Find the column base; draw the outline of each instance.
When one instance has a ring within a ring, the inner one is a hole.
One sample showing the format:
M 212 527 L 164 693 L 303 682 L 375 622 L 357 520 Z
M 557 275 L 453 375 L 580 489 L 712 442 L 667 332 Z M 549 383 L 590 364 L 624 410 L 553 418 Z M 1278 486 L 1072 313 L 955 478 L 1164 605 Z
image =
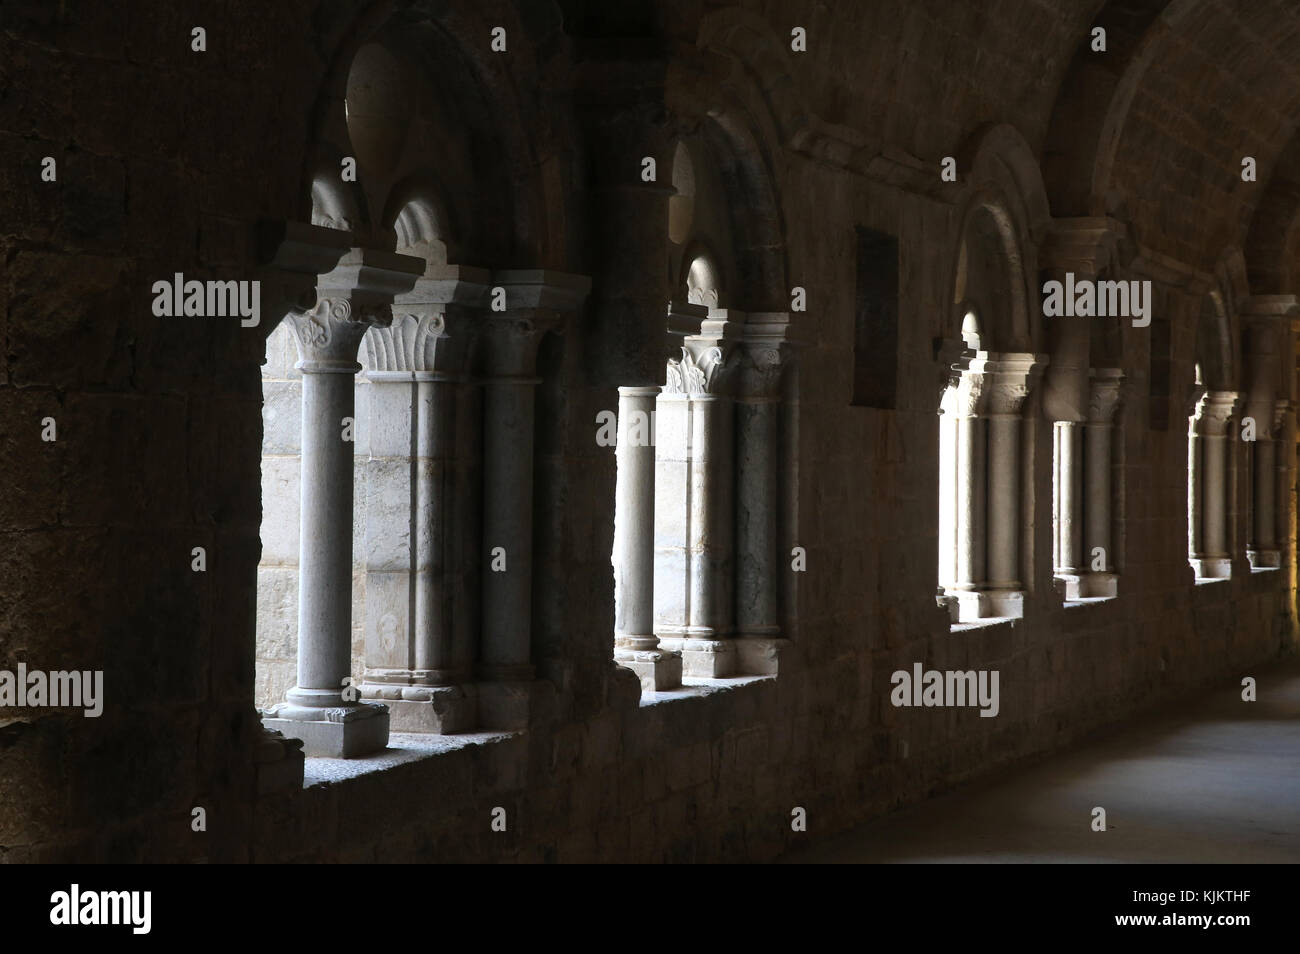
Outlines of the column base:
M 263 711 L 263 727 L 302 741 L 304 755 L 312 757 L 341 758 L 355 758 L 381 751 L 387 747 L 389 731 L 389 713 L 386 705 L 358 704 L 326 708 L 305 707 L 288 703 L 281 703 Z
M 698 678 L 721 678 L 737 674 L 738 661 L 734 641 L 730 639 L 710 639 L 688 636 L 660 636 L 661 649 L 681 653 L 683 676 Z
M 966 590 L 948 590 L 946 596 L 951 622 L 956 623 L 962 623 L 974 621 L 991 615 L 988 611 L 988 601 L 986 596 L 982 591 Z
M 736 673 L 746 675 L 774 675 L 778 673 L 780 653 L 789 645 L 789 640 L 776 636 L 756 636 L 742 635 L 732 640 L 735 646 L 738 668 Z
M 390 729 L 396 731 L 421 732 L 447 734 L 469 731 L 475 727 L 477 716 L 477 691 L 475 686 L 426 686 L 410 685 L 402 686 L 380 683 L 362 683 L 361 694 L 363 699 L 380 701 L 388 707 L 390 714 Z
M 1277 550 L 1247 550 L 1247 556 L 1252 569 L 1266 569 L 1279 568 L 1281 564 L 1281 552 Z
M 1195 572 L 1197 579 L 1208 580 L 1231 579 L 1231 559 L 1226 557 L 1220 558 L 1192 558 L 1190 562 Z
M 1112 573 L 1094 572 L 1085 574 L 1057 576 L 1056 580 L 1064 601 L 1075 601 L 1089 599 L 1114 598 L 1117 594 L 1117 575 Z
M 683 671 L 683 660 L 680 653 L 668 651 L 661 646 L 658 650 L 631 650 L 617 649 L 614 654 L 615 663 L 634 672 L 639 678 L 643 692 L 651 692 L 675 689 L 681 686 Z
M 997 590 L 953 590 L 948 592 L 948 604 L 952 623 L 964 623 L 993 618 L 1023 618 L 1024 590 L 999 589 Z
M 986 593 L 988 600 L 988 616 L 999 618 L 1023 618 L 1024 612 L 1024 590 L 991 590 Z

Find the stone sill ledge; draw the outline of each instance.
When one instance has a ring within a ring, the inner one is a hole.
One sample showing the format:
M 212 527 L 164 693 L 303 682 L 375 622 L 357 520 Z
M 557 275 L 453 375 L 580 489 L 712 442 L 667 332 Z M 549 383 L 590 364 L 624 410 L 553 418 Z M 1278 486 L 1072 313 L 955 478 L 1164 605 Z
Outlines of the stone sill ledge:
M 517 733 L 493 731 L 444 735 L 428 733 L 391 732 L 386 750 L 364 758 L 346 759 L 311 757 L 304 760 L 304 789 L 317 785 L 335 783 L 390 769 L 400 765 L 433 757 L 470 746 L 490 744 L 510 739 Z
M 697 677 L 684 677 L 682 688 L 672 690 L 651 692 L 643 691 L 640 703 L 641 708 L 680 700 L 701 698 L 723 692 L 727 692 L 758 683 L 773 682 L 778 678 L 774 675 L 746 675 L 741 676 L 717 678 Z
M 1108 597 L 1100 597 L 1082 598 L 1063 601 L 1063 607 L 1067 609 L 1102 604 L 1118 599 L 1118 596 L 1110 596 Z
M 988 617 L 970 621 L 950 624 L 950 632 L 955 633 L 991 627 L 1007 623 L 1014 624 L 1020 621 L 1023 617 Z

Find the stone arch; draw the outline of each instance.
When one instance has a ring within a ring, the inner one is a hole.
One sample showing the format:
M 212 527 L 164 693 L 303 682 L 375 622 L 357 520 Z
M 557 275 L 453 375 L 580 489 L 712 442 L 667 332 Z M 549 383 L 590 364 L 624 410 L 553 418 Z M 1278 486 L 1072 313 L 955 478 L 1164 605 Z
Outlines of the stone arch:
M 1106 30 L 1108 46 L 1104 57 L 1091 53 L 1090 31 L 1080 45 L 1058 95 L 1044 150 L 1043 167 L 1052 205 L 1058 216 L 1103 216 L 1119 210 L 1112 208 L 1111 178 L 1118 146 L 1133 102 L 1148 69 L 1178 24 L 1203 0 L 1130 0 L 1108 3 L 1091 21 Z
M 788 263 L 782 202 L 778 191 L 777 155 L 807 121 L 791 76 L 788 59 L 780 41 L 762 19 L 737 8 L 727 8 L 704 17 L 700 24 L 695 52 L 675 58 L 669 69 L 665 96 L 668 109 L 685 137 L 695 141 L 695 204 L 700 205 L 701 155 L 721 174 L 722 198 L 729 217 L 734 248 L 734 274 L 728 275 L 737 308 L 758 311 L 786 310 L 789 303 Z
M 571 134 L 555 130 L 571 124 L 571 118 L 525 104 L 519 93 L 521 74 L 535 78 L 546 69 L 537 59 L 533 36 L 559 17 L 552 4 L 525 25 L 511 4 L 491 3 L 488 8 L 397 10 L 391 0 L 380 0 L 337 30 L 345 39 L 336 46 L 313 111 L 307 173 L 310 182 L 322 166 L 322 157 L 348 156 L 368 148 L 358 138 L 356 117 L 350 130 L 346 102 L 358 57 L 376 59 L 371 52 L 379 45 L 398 63 L 389 65 L 406 80 L 402 104 L 380 107 L 408 121 L 407 136 L 370 152 L 394 167 L 374 170 L 363 188 L 372 198 L 357 229 L 360 239 L 382 243 L 391 224 L 383 214 L 393 209 L 397 190 L 414 175 L 439 182 L 448 217 L 475 227 L 458 237 L 464 254 L 477 259 L 554 264 L 562 260 L 568 241 L 563 225 L 563 177 L 541 175 L 542 153 L 572 139 Z M 503 25 L 509 39 L 511 56 L 494 55 L 480 39 Z M 459 130 L 457 138 L 436 136 L 438 120 Z M 473 157 L 458 154 L 452 139 L 474 144 Z M 436 171 L 420 161 L 431 154 L 441 160 Z M 382 129 L 373 131 L 378 141 L 387 134 Z
M 1041 324 L 1032 317 L 1038 312 L 1030 303 L 1035 301 L 1036 251 L 1047 233 L 1052 218 L 1042 177 L 1030 146 L 1013 126 L 986 126 L 977 132 L 958 153 L 958 170 L 964 170 L 966 195 L 959 218 L 958 240 L 951 267 L 954 306 L 972 300 L 972 290 L 991 277 L 977 275 L 983 257 L 985 265 L 999 269 L 1006 277 L 1004 311 L 1000 314 L 981 314 L 985 334 L 995 349 L 1033 351 L 1041 339 Z M 945 339 L 959 337 L 963 308 L 954 308 L 953 323 L 944 332 Z

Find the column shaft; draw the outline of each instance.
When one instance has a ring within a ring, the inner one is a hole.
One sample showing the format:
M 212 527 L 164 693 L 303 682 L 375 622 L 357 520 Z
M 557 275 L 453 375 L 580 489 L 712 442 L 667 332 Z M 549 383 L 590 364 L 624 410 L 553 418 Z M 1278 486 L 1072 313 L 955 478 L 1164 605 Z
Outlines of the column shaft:
M 314 370 L 304 366 L 302 380 L 301 522 L 298 657 L 298 685 L 287 693 L 289 701 L 304 705 L 329 706 L 342 704 L 342 680 L 349 675 L 351 659 L 352 531 L 353 509 L 353 444 L 344 440 L 344 419 L 354 417 L 354 376 L 360 365 L 347 369 Z
M 484 461 L 487 498 L 484 514 L 484 538 L 488 567 L 484 580 L 482 664 L 483 676 L 498 680 L 529 680 L 534 674 L 530 663 L 532 559 L 532 517 L 535 377 L 497 377 L 486 382 Z
M 736 627 L 742 636 L 774 635 L 779 632 L 776 559 L 778 459 L 777 450 L 777 412 L 780 405 L 771 399 L 745 399 L 736 403 L 738 474 L 738 501 L 736 531 Z
M 659 387 L 619 387 L 615 525 L 613 559 L 615 582 L 615 646 L 617 659 L 619 651 L 635 652 L 654 651 L 659 644 L 654 632 L 654 585 L 655 451 L 651 429 Z
M 1085 512 L 1086 527 L 1084 560 L 1091 571 L 1097 549 L 1101 548 L 1101 568 L 1098 572 L 1111 572 L 1114 566 L 1111 554 L 1111 507 L 1112 489 L 1111 456 L 1112 429 L 1110 425 L 1088 423 L 1085 428 L 1086 441 L 1085 454 L 1087 465 L 1087 486 Z
M 1014 590 L 1020 587 L 1018 558 L 1020 523 L 1020 420 L 1018 416 L 994 415 L 989 418 L 989 492 L 988 535 L 989 544 L 988 573 L 990 588 Z

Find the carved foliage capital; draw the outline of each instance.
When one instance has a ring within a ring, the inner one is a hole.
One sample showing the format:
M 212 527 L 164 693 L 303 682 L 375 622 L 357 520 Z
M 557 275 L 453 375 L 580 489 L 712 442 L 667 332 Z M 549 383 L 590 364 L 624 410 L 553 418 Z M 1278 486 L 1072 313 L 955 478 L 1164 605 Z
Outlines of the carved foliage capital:
M 663 392 L 670 394 L 685 394 L 694 396 L 718 394 L 734 369 L 736 363 L 728 361 L 730 353 L 717 346 L 702 349 L 686 347 L 681 348 L 682 358 L 669 361 L 667 369 L 667 383 Z
M 383 304 L 359 303 L 347 297 L 329 296 L 319 298 L 314 307 L 306 311 L 294 310 L 286 317 L 298 345 L 301 362 L 305 365 L 354 365 L 362 339 L 371 327 L 389 325 L 392 320 L 391 306 Z

